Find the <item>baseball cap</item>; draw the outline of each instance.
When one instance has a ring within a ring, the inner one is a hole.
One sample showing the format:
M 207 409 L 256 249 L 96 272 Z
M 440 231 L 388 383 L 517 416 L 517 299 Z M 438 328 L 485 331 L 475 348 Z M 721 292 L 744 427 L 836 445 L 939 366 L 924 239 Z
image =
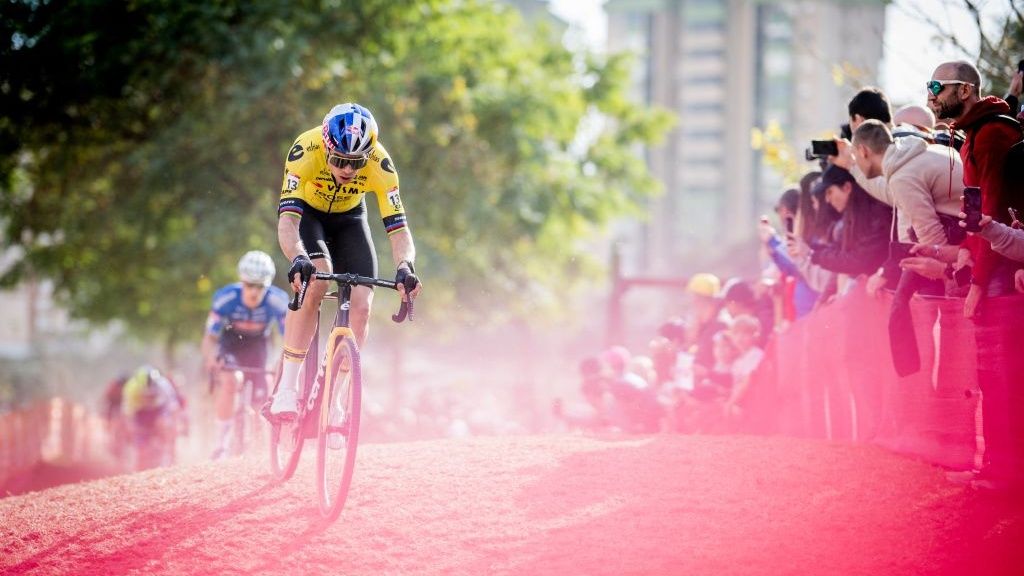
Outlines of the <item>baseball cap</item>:
M 856 178 L 846 169 L 836 165 L 830 165 L 824 172 L 821 177 L 820 181 L 816 183 L 812 191 L 816 195 L 823 196 L 828 188 L 834 185 L 838 186 L 846 182 L 854 182 Z

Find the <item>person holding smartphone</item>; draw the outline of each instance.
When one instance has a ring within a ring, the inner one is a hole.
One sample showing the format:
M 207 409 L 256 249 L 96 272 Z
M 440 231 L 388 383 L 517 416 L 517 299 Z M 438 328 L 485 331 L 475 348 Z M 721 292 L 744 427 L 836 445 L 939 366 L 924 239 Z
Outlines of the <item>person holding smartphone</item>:
M 820 296 L 819 292 L 811 287 L 787 251 L 787 241 L 795 241 L 795 221 L 799 211 L 800 190 L 789 189 L 780 198 L 776 211 L 783 223 L 785 230 L 785 242 L 769 222 L 767 217 L 762 217 L 759 226 L 759 236 L 764 244 L 767 255 L 782 275 L 783 285 L 781 320 L 792 321 L 801 317 L 812 311 Z
M 964 477 L 973 487 L 985 489 L 1004 489 L 1014 485 L 1024 485 L 1024 435 L 1018 429 L 1020 416 L 1024 411 L 1024 398 L 1019 392 L 1019 376 L 1024 370 L 1023 355 L 1006 352 L 1015 349 L 1018 326 L 1008 326 L 996 310 L 986 310 L 983 299 L 1013 294 L 1015 263 L 996 253 L 984 238 L 973 235 L 964 242 L 974 262 L 971 283 L 964 305 L 964 316 L 973 319 L 976 328 L 977 382 L 982 391 L 982 413 L 985 456 L 981 471 L 964 471 Z M 994 96 L 980 97 L 981 78 L 975 66 L 965 60 L 942 63 L 934 71 L 927 85 L 928 103 L 939 119 L 952 120 L 952 128 L 965 131 L 965 140 L 959 151 L 964 167 L 964 185 L 980 188 L 982 212 L 1008 223 L 1008 208 L 1020 203 L 1019 192 L 1002 179 L 1012 145 L 1021 140 L 1021 125 L 1001 120 L 1012 112 L 1007 102 Z
M 1017 292 L 1024 293 L 1024 229 L 1018 219 L 1017 211 L 1012 208 L 1008 211 L 1013 222 L 1010 226 L 994 220 L 990 216 L 982 215 L 979 221 L 977 235 L 988 241 L 995 252 L 1020 264 L 1014 275 L 1014 287 Z M 960 217 L 964 220 L 960 225 L 967 229 L 966 221 L 969 216 L 965 213 L 961 213 Z

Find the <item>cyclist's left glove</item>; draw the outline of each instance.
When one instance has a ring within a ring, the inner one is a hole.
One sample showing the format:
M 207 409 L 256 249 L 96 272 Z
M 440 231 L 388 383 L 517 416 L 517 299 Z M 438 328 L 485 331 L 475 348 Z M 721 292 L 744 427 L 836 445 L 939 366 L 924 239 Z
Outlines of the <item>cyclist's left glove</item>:
M 407 261 L 402 262 L 407 265 L 408 269 L 400 265 L 397 270 L 395 280 L 396 284 L 400 284 L 404 285 L 407 295 L 419 285 L 419 281 L 414 271 L 412 263 Z

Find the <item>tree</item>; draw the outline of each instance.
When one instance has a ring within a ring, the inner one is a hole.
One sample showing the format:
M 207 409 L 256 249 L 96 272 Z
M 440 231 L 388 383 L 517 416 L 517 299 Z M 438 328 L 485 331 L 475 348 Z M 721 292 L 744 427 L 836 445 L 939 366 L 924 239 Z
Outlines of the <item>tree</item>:
M 2 4 L 0 28 L 11 44 L 0 48 L 0 224 L 6 241 L 22 251 L 2 280 L 11 285 L 29 272 L 52 278 L 72 314 L 98 323 L 119 318 L 134 332 L 172 342 L 195 339 L 214 287 L 233 278 L 235 260 L 246 250 L 258 247 L 276 255 L 276 199 L 285 155 L 296 134 L 318 123 L 330 105 L 347 100 L 365 103 L 377 114 L 384 141 L 398 164 L 405 201 L 437 311 L 519 311 L 557 305 L 560 286 L 582 275 L 588 260 L 580 243 L 613 217 L 635 209 L 636 201 L 657 188 L 632 150 L 655 139 L 668 123 L 666 114 L 633 106 L 624 96 L 629 64 L 625 57 L 573 57 L 548 31 L 527 27 L 512 10 L 488 2 L 397 0 L 179 3 L 166 0 L 43 3 L 24 0 Z
M 954 46 L 968 59 L 975 62 L 987 88 L 986 92 L 1000 96 L 1006 93 L 1010 80 L 1017 69 L 1017 63 L 1024 58 L 1024 13 L 1018 0 L 999 0 L 1006 3 L 1006 12 L 987 29 L 984 20 L 983 5 L 975 0 L 958 0 L 973 20 L 979 49 L 977 53 L 968 50 L 963 39 L 956 36 L 931 15 L 920 9 L 915 11 L 916 16 L 929 23 L 936 31 L 935 41 Z

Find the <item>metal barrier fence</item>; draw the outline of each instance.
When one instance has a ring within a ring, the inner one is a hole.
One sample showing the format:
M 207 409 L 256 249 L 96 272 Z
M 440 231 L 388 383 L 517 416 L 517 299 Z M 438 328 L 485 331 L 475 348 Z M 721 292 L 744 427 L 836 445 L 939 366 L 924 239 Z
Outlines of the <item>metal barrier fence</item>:
M 979 322 L 963 318 L 963 299 L 914 299 L 911 303 L 912 326 L 906 340 L 915 340 L 920 359 L 920 371 L 901 377 L 894 367 L 889 328 L 890 296 L 871 297 L 859 286 L 845 296 L 799 320 L 769 343 L 763 363 L 754 375 L 746 403 L 748 432 L 786 435 L 870 443 L 950 468 L 966 469 L 979 465 L 983 449 L 981 407 L 983 386 L 979 386 L 979 361 L 987 362 L 989 378 L 1010 380 L 1010 394 L 997 399 L 996 414 L 1018 415 L 1024 401 L 1024 375 L 1018 370 L 1024 351 L 1024 297 L 1016 296 L 986 300 L 987 321 Z M 1019 436 L 1021 431 L 1014 428 L 1008 433 Z
M 51 398 L 12 412 L 0 413 L 0 488 L 19 475 L 29 472 L 42 461 L 65 464 L 85 462 L 101 456 L 103 437 L 103 424 L 101 419 L 82 406 L 63 398 Z

